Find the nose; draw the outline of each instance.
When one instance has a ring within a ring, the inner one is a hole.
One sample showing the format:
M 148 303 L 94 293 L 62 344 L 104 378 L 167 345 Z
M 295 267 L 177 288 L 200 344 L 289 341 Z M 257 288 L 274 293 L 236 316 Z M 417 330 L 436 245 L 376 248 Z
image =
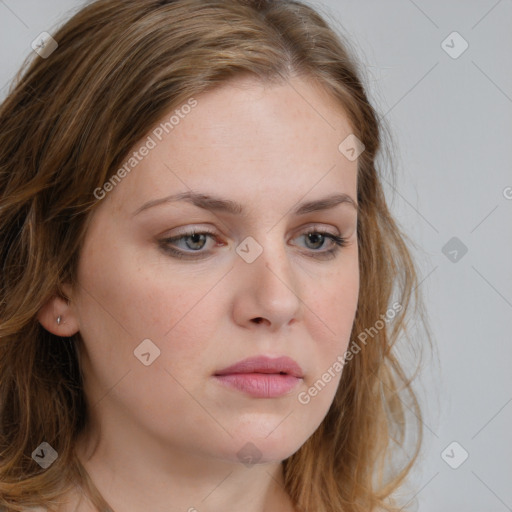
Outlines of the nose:
M 267 236 L 267 241 L 262 245 L 263 251 L 251 264 L 241 258 L 237 263 L 234 278 L 236 282 L 235 289 L 234 316 L 237 324 L 247 326 L 264 324 L 271 332 L 280 329 L 299 320 L 303 305 L 300 295 L 300 284 L 282 242 L 272 241 Z

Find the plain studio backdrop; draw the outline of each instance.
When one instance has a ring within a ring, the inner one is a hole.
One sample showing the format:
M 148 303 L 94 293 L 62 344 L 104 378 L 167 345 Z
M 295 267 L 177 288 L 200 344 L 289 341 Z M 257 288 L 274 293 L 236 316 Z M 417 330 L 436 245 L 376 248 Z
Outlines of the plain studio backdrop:
M 512 121 L 512 0 L 433 1 L 419 0 L 352 0 L 310 0 L 352 42 L 366 70 L 364 78 L 372 102 L 393 134 L 395 146 L 396 182 L 392 181 L 388 172 L 384 173 L 386 196 L 399 223 L 417 247 L 412 250 L 418 262 L 422 290 L 439 358 L 427 359 L 417 387 L 424 410 L 425 443 L 420 460 L 410 479 L 407 499 L 415 495 L 420 511 L 447 512 L 503 512 L 512 510 L 512 373 L 510 369 L 512 361 L 512 165 L 511 161 Z M 52 32 L 84 3 L 76 0 L 0 0 L 0 100 L 5 97 L 9 84 L 40 33 Z

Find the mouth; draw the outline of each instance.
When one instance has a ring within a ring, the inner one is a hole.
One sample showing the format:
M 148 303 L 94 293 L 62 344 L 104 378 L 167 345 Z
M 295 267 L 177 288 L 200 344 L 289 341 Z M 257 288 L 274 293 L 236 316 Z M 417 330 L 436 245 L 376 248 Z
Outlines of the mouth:
M 288 357 L 281 357 L 272 359 L 265 356 L 248 358 L 215 373 L 214 378 L 220 383 L 230 388 L 258 398 L 276 398 L 290 393 L 303 379 L 303 372 L 300 366 L 292 359 Z

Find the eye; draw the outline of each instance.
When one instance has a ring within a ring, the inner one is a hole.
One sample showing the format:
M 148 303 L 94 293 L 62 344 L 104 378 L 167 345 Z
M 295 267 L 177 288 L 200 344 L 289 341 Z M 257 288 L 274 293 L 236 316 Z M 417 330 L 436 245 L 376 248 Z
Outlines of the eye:
M 331 249 L 321 251 L 315 250 L 311 253 L 306 253 L 307 256 L 323 259 L 331 259 L 335 257 L 341 248 L 347 246 L 347 240 L 344 238 L 324 230 L 320 229 L 314 228 L 301 235 L 297 238 L 305 237 L 306 245 L 310 248 L 317 249 L 323 247 L 325 244 L 326 240 L 330 240 Z
M 198 231 L 194 230 L 174 237 L 165 238 L 159 241 L 159 245 L 165 252 L 178 259 L 184 258 L 195 259 L 206 257 L 209 255 L 209 251 L 202 250 L 207 244 L 208 239 L 217 239 L 216 233 L 206 230 Z M 308 256 L 322 259 L 333 259 L 341 248 L 347 245 L 347 240 L 337 235 L 321 229 L 310 229 L 297 238 L 305 237 L 306 245 L 311 251 L 304 253 Z M 321 251 L 317 250 L 325 246 L 326 240 L 330 240 L 330 249 Z M 183 242 L 180 249 L 175 248 L 179 242 Z
M 183 258 L 189 257 L 194 258 L 194 254 L 187 254 L 187 252 L 192 253 L 198 253 L 202 254 L 206 251 L 201 251 L 205 246 L 208 238 L 215 238 L 215 233 L 206 230 L 198 231 L 193 230 L 193 231 L 177 236 L 163 239 L 159 241 L 161 248 L 166 252 L 170 253 L 172 257 Z M 181 246 L 186 250 L 176 249 L 174 246 L 180 241 L 186 242 Z

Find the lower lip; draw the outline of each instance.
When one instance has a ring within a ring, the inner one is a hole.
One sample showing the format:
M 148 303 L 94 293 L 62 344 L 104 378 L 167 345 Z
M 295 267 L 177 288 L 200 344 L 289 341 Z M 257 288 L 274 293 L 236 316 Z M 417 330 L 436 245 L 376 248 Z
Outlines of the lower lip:
M 244 373 L 246 374 L 239 374 L 217 375 L 215 377 L 224 384 L 230 387 L 246 393 L 252 396 L 260 398 L 272 398 L 281 396 L 286 394 L 295 388 L 302 379 L 290 375 L 282 374 Z

